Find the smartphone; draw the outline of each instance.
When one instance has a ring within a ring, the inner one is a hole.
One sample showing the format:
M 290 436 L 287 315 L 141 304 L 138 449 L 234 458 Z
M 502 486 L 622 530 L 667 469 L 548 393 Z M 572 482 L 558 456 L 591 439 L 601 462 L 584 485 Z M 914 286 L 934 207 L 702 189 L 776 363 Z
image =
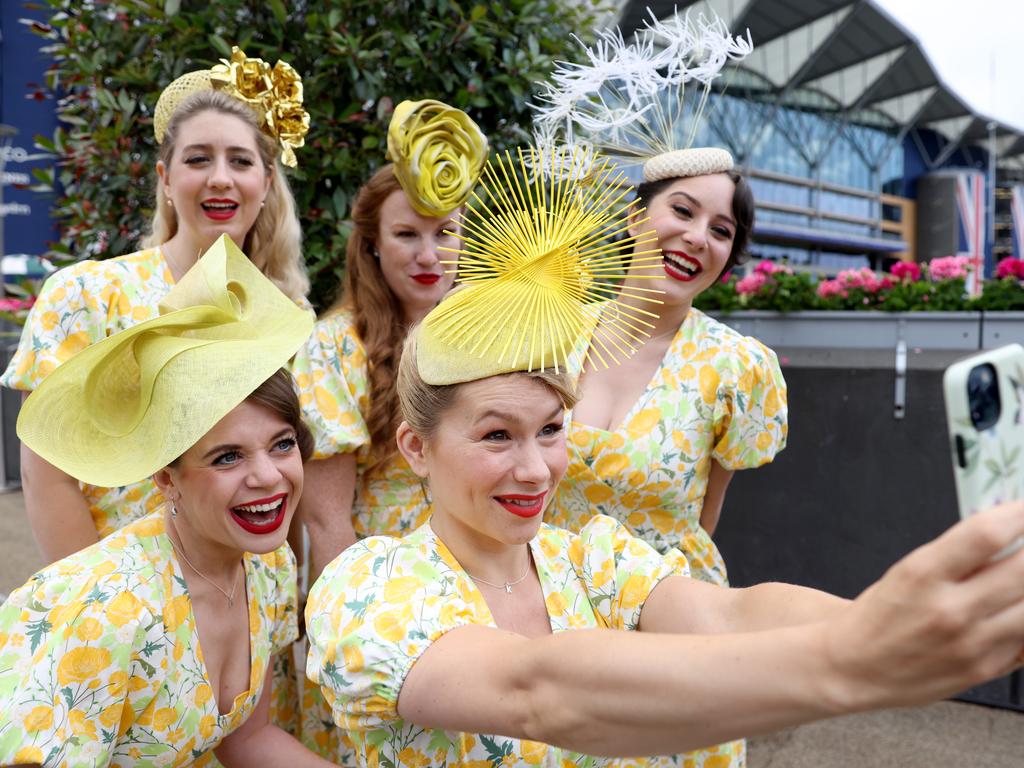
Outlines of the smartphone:
M 943 385 L 953 458 L 953 466 L 961 518 L 1002 502 L 1024 498 L 1024 355 L 1024 348 L 1017 343 L 975 355 L 952 365 L 945 371 Z

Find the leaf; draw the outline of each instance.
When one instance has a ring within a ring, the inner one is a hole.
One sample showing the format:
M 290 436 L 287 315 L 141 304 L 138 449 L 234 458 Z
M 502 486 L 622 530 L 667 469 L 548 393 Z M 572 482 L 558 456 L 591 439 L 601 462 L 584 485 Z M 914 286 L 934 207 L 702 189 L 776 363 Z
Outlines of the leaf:
M 229 58 L 231 54 L 231 47 L 220 35 L 214 34 L 210 34 L 208 37 L 209 42 L 217 51 L 222 57 Z
M 287 20 L 287 12 L 283 3 L 282 0 L 267 0 L 269 6 L 275 18 L 280 25 L 284 25 Z
M 174 16 L 180 11 L 180 0 L 165 0 L 164 5 L 164 14 L 167 16 Z

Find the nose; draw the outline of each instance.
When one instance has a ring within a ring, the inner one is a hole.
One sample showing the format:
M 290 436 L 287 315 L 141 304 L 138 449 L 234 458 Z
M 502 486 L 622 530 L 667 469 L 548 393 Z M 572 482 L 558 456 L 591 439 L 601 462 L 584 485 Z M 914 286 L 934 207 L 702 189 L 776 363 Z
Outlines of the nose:
M 217 157 L 212 164 L 210 174 L 207 181 L 209 186 L 215 188 L 223 188 L 230 187 L 233 181 L 230 172 L 228 160 L 226 157 Z
M 424 240 L 417 252 L 416 257 L 416 263 L 423 267 L 432 267 L 438 263 L 440 258 L 437 248 L 437 244 L 431 240 Z
M 683 233 L 683 240 L 692 248 L 696 250 L 702 249 L 706 246 L 708 237 L 706 227 L 702 222 L 693 221 L 690 225 Z
M 258 452 L 250 457 L 249 464 L 249 471 L 246 477 L 247 487 L 269 489 L 277 485 L 281 477 L 281 472 L 270 455 L 265 452 Z
M 542 489 L 548 485 L 552 476 L 551 469 L 548 464 L 543 447 L 536 440 L 532 440 L 523 445 L 519 453 L 513 477 L 518 482 L 537 486 Z

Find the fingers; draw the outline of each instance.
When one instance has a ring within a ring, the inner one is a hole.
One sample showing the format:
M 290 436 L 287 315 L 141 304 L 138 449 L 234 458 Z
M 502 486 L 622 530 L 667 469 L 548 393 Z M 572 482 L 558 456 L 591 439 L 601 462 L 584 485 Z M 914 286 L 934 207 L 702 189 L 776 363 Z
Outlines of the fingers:
M 959 608 L 976 621 L 996 614 L 1024 601 L 1024 548 L 1020 548 L 1006 557 L 996 560 L 990 560 L 973 574 L 962 580 L 958 598 Z
M 1017 539 L 1024 535 L 1024 502 L 1016 501 L 997 506 L 977 514 L 957 524 L 933 542 L 921 548 L 906 559 L 916 561 L 916 565 L 930 572 L 930 576 L 952 581 L 961 581 L 985 566 L 989 561 Z

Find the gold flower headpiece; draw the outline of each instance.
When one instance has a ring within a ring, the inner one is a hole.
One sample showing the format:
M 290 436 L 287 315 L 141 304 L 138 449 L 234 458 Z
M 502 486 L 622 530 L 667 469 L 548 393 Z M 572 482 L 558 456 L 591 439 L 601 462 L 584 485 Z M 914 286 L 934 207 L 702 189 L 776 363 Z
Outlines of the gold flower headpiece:
M 441 248 L 458 256 L 457 266 L 463 288 L 448 297 L 429 313 L 418 330 L 417 363 L 424 382 L 437 385 L 458 383 L 514 371 L 563 370 L 588 360 L 606 367 L 634 353 L 657 315 L 641 306 L 647 302 L 658 304 L 659 290 L 621 286 L 620 280 L 649 268 L 653 280 L 662 267 L 653 231 L 636 238 L 627 230 L 641 212 L 630 208 L 631 187 L 609 159 L 578 153 L 568 158 L 542 157 L 538 149 L 532 147 L 513 156 L 507 152 L 485 167 L 483 183 L 489 202 L 474 193 L 465 213 L 460 215 L 462 248 Z M 530 170 L 554 164 L 570 171 L 550 180 Z M 589 346 L 580 343 L 588 329 L 596 329 Z M 610 302 L 615 310 L 601 313 Z
M 168 124 L 177 106 L 192 93 L 211 89 L 220 90 L 248 105 L 254 112 L 261 130 L 278 141 L 281 146 L 281 163 L 294 168 L 297 164 L 294 150 L 302 147 L 309 128 L 309 114 L 303 109 L 303 90 L 301 77 L 288 63 L 279 60 L 273 67 L 261 59 L 248 57 L 235 45 L 230 57 L 208 70 L 198 70 L 184 74 L 165 88 L 158 101 L 154 114 L 154 132 L 158 142 L 162 142 Z
M 389 126 L 387 138 L 387 158 L 394 163 L 395 175 L 415 210 L 425 216 L 438 217 L 446 215 L 466 202 L 479 177 L 488 153 L 488 140 L 478 126 L 465 112 L 435 100 L 403 101 L 396 107 Z

